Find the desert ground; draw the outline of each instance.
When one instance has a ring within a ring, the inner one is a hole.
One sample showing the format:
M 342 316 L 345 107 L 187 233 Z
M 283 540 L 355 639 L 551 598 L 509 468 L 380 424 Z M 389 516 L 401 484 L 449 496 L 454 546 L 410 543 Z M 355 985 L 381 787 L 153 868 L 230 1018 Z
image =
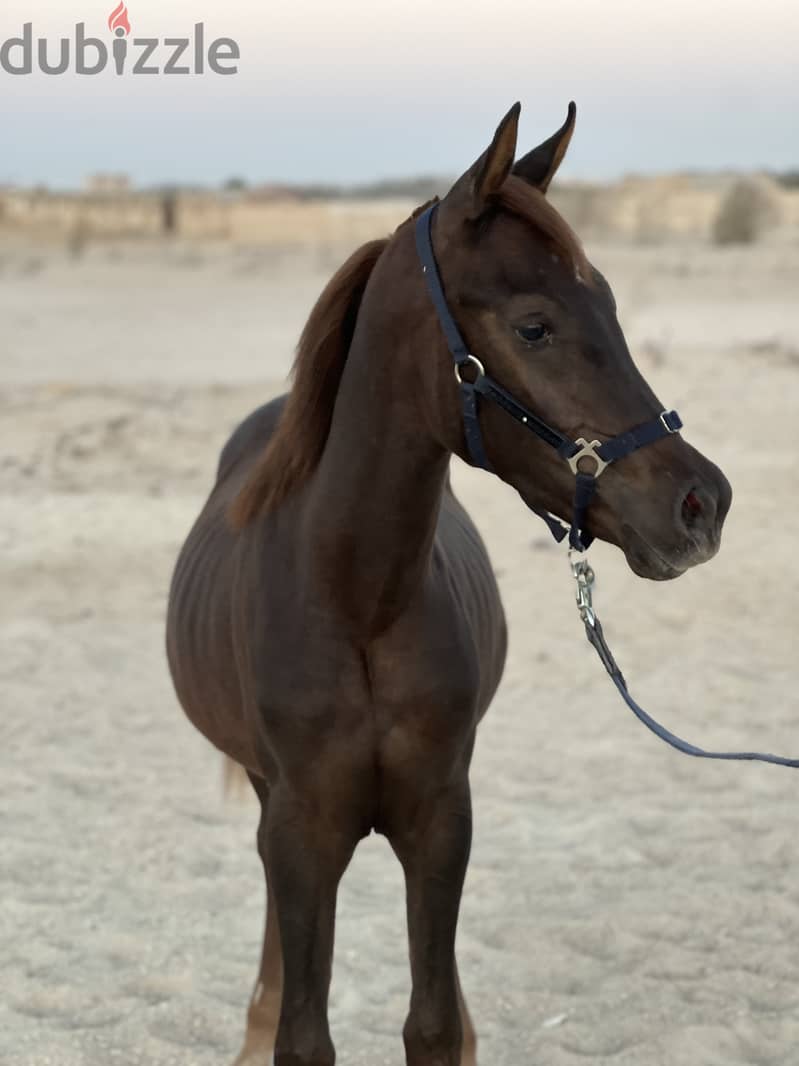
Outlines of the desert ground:
M 231 1062 L 239 1048 L 261 943 L 265 888 L 255 846 L 256 804 L 223 801 L 221 757 L 186 722 L 171 690 L 162 646 L 165 599 L 175 554 L 210 486 L 216 457 L 231 428 L 255 405 L 282 390 L 300 326 L 343 250 L 109 242 L 76 249 L 0 241 L 0 886 L 0 1062 L 7 1066 L 215 1066 Z M 510 619 L 511 649 L 505 680 L 479 734 L 473 770 L 475 834 L 458 938 L 461 971 L 486 1066 L 791 1066 L 799 1059 L 799 849 L 796 831 L 797 772 L 773 767 L 696 761 L 675 753 L 643 729 L 624 707 L 583 638 L 564 554 L 508 488 L 457 463 L 454 481 L 490 547 Z M 721 552 L 713 562 L 665 586 L 635 579 L 615 548 L 593 548 L 600 615 L 635 695 L 673 730 L 704 746 L 769 750 L 799 756 L 798 570 L 799 244 L 723 250 L 696 246 L 594 246 L 589 253 L 614 286 L 631 348 L 665 404 L 681 410 L 688 439 L 722 465 L 736 492 Z M 384 839 L 371 837 L 360 846 L 341 889 L 330 1021 L 342 1066 L 399 1066 L 409 986 L 401 873 Z

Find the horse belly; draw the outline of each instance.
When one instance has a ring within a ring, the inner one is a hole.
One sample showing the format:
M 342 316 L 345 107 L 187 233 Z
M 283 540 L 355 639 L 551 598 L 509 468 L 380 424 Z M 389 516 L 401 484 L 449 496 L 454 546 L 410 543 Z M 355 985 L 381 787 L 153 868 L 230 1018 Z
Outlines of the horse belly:
M 240 673 L 234 650 L 231 622 L 231 600 L 233 593 L 233 538 L 210 504 L 198 520 L 181 550 L 172 580 L 167 618 L 167 655 L 176 695 L 189 720 L 216 747 L 249 769 L 255 769 L 252 739 L 246 721 Z

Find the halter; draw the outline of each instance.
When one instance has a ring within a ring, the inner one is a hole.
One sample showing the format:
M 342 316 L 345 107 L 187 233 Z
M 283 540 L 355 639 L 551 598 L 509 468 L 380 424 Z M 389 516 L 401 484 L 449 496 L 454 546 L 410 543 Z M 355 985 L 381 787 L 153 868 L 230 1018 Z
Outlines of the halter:
M 604 442 L 582 438 L 572 440 L 546 423 L 487 374 L 483 363 L 469 351 L 448 307 L 432 244 L 432 224 L 438 205 L 434 203 L 416 219 L 416 244 L 427 288 L 455 364 L 455 375 L 461 394 L 463 421 L 468 451 L 472 464 L 493 473 L 484 445 L 479 419 L 478 395 L 491 400 L 532 433 L 551 447 L 567 462 L 576 479 L 571 525 L 568 529 L 558 518 L 527 503 L 528 507 L 547 524 L 555 539 L 560 542 L 568 535 L 571 548 L 578 551 L 586 551 L 594 539 L 586 529 L 587 510 L 596 492 L 598 478 L 609 465 L 662 438 L 679 432 L 683 424 L 676 411 L 663 411 L 655 419 Z M 583 459 L 593 460 L 595 467 L 593 473 L 582 472 L 579 465 Z M 463 372 L 468 365 L 473 369 L 474 379 L 468 381 Z
M 586 551 L 594 539 L 586 529 L 587 510 L 596 492 L 598 478 L 609 465 L 662 438 L 679 432 L 683 424 L 676 411 L 664 411 L 656 418 L 604 442 L 582 438 L 573 440 L 547 424 L 487 374 L 483 362 L 470 352 L 448 307 L 432 244 L 432 225 L 438 205 L 434 203 L 417 217 L 415 225 L 416 245 L 426 286 L 454 361 L 455 375 L 461 395 L 463 422 L 468 453 L 473 465 L 494 473 L 485 450 L 479 419 L 478 396 L 491 400 L 553 449 L 568 463 L 576 479 L 571 524 L 568 528 L 555 516 L 524 501 L 532 512 L 546 522 L 556 541 L 560 542 L 568 535 L 571 553 Z M 577 585 L 577 604 L 587 637 L 626 704 L 643 724 L 668 744 L 687 755 L 721 760 L 758 761 L 799 769 L 799 760 L 754 752 L 709 752 L 681 739 L 652 718 L 630 695 L 625 679 L 608 646 L 592 603 L 593 571 L 586 559 L 571 562 L 572 573 Z M 581 472 L 579 463 L 589 458 L 596 464 L 593 473 Z M 464 369 L 470 366 L 475 379 L 464 378 Z

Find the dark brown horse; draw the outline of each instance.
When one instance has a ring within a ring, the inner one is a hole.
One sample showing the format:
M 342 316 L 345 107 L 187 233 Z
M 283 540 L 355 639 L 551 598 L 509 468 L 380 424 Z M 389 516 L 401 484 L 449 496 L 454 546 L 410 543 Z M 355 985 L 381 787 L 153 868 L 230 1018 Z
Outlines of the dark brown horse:
M 387 836 L 405 871 L 413 991 L 403 1037 L 409 1066 L 474 1066 L 477 1041 L 459 987 L 454 948 L 459 905 L 471 836 L 469 769 L 476 729 L 501 679 L 506 649 L 505 619 L 492 569 L 478 532 L 448 486 L 451 455 L 467 456 L 451 359 L 422 278 L 410 222 L 389 238 L 364 245 L 333 277 L 310 316 L 299 346 L 292 392 L 252 413 L 226 444 L 213 490 L 181 553 L 171 589 L 167 644 L 174 686 L 189 718 L 211 742 L 246 769 L 262 806 L 257 846 L 267 875 L 268 905 L 261 970 L 250 1007 L 245 1047 L 238 1062 L 266 1065 L 274 1048 L 276 1066 L 332 1066 L 335 1058 L 327 1021 L 337 887 L 359 840 L 374 830 Z M 437 208 L 433 237 L 448 302 L 471 349 L 506 388 L 561 432 L 602 440 L 656 417 L 662 407 L 630 358 L 608 284 L 589 264 L 574 235 L 544 196 L 573 132 L 573 109 L 561 131 L 515 164 L 517 106 L 500 124 L 491 145 Z M 720 471 L 675 433 L 606 471 L 590 513 L 591 532 L 621 547 L 635 573 L 658 580 L 675 576 L 715 553 L 731 493 Z M 568 518 L 575 479 L 563 459 L 493 404 L 480 414 L 485 447 L 495 471 L 531 505 Z

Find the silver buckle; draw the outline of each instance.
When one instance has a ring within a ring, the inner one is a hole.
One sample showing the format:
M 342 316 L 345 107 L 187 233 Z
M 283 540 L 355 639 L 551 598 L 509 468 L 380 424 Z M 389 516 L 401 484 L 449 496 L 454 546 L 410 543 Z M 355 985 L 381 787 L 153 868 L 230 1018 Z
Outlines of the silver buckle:
M 598 440 L 594 440 L 589 443 L 585 438 L 578 438 L 575 443 L 581 446 L 580 450 L 566 460 L 575 476 L 580 473 L 579 464 L 580 460 L 586 457 L 593 459 L 596 464 L 596 469 L 593 473 L 593 477 L 598 478 L 610 463 L 602 459 L 597 453 L 597 449 L 601 446 L 602 442 Z
M 674 434 L 679 432 L 678 428 L 672 429 L 667 420 L 668 412 L 664 410 L 664 411 L 660 413 L 659 418 L 660 421 L 669 434 Z
M 485 369 L 482 363 L 472 354 L 468 354 L 465 360 L 461 363 L 455 363 L 454 369 L 456 381 L 460 384 L 464 382 L 461 372 L 462 367 L 470 363 L 476 368 L 477 374 L 477 378 L 485 376 Z

